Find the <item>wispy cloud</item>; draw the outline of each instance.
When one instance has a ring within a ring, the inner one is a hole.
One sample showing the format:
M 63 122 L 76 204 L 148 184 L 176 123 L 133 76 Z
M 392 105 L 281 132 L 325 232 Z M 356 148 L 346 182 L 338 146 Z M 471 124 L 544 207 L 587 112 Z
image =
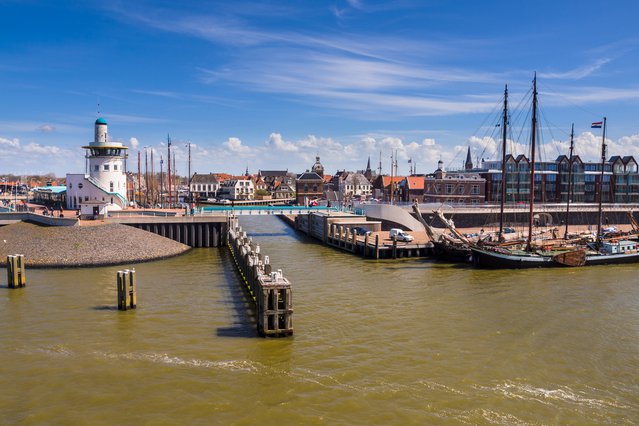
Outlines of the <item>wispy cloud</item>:
M 591 75 L 602 68 L 603 66 L 612 60 L 608 58 L 603 58 L 605 59 L 600 59 L 595 62 L 591 64 L 587 64 L 581 67 L 566 71 L 562 72 L 540 72 L 539 75 L 541 78 L 552 79 L 570 79 L 577 80 L 582 79 Z

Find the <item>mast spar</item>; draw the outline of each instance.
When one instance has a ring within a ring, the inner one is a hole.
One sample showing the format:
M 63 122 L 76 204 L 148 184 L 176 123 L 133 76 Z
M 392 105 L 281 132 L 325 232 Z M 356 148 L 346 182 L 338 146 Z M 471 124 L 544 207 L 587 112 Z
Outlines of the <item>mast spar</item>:
M 506 84 L 504 94 L 504 99 L 502 139 L 502 162 L 501 166 L 502 172 L 501 193 L 500 208 L 500 221 L 498 237 L 501 241 L 503 232 L 503 222 L 504 208 L 506 193 L 506 149 L 507 127 L 508 122 L 507 118 L 508 102 L 508 89 Z
M 570 142 L 569 161 L 568 187 L 567 202 L 566 211 L 565 230 L 564 239 L 568 239 L 569 219 L 569 210 L 572 193 L 572 177 L 573 161 L 574 139 L 574 122 L 571 128 Z
M 533 225 L 534 204 L 535 186 L 535 149 L 537 125 L 537 91 L 536 72 L 533 81 L 532 117 L 531 126 L 531 151 L 530 174 L 530 186 L 529 209 L 529 219 L 528 234 L 526 248 L 527 252 L 531 250 L 531 246 Z
M 602 201 L 603 197 L 604 175 L 606 152 L 605 136 L 606 134 L 606 123 L 607 119 L 605 116 L 603 119 L 602 146 L 602 155 L 601 170 L 598 195 L 598 219 L 597 234 L 596 245 L 597 249 L 600 249 L 602 241 L 601 229 L 602 221 Z

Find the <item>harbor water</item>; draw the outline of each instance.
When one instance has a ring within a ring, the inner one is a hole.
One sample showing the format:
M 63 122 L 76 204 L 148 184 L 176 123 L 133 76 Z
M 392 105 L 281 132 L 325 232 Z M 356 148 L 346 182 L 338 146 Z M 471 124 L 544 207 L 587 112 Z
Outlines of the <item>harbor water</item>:
M 195 249 L 185 255 L 162 261 L 135 265 L 138 289 L 138 309 L 124 312 L 115 311 L 117 267 L 39 270 L 28 269 L 26 289 L 0 288 L 0 381 L 4 396 L 0 397 L 0 424 L 304 424 L 635 424 L 639 422 L 639 293 L 638 265 L 513 271 L 482 270 L 424 259 L 370 261 L 324 246 L 290 229 L 279 218 L 241 217 L 241 224 L 293 284 L 294 337 L 278 339 L 257 338 L 250 302 L 242 289 L 227 249 Z

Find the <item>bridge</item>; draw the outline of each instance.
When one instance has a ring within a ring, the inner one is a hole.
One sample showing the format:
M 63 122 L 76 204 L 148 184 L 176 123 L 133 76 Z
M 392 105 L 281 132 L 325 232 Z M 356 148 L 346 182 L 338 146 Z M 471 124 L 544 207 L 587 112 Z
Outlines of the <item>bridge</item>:
M 264 205 L 260 206 L 216 205 L 214 206 L 206 206 L 202 207 L 196 211 L 196 216 L 234 215 L 236 216 L 251 215 L 291 215 L 308 214 L 318 212 L 337 212 L 340 210 L 336 207 L 318 206 L 309 207 L 292 205 L 271 205 L 273 206 Z

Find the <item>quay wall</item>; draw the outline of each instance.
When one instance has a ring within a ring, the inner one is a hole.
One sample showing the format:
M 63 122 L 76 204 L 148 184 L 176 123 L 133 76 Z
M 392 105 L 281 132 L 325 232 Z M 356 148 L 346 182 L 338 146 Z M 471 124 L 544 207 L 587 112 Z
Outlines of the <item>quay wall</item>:
M 110 218 L 108 221 L 122 224 L 154 233 L 189 246 L 194 248 L 209 247 L 221 247 L 226 245 L 228 233 L 228 226 L 226 216 L 216 216 L 198 217 L 191 216 L 187 217 L 126 217 Z
M 462 228 L 485 227 L 499 224 L 499 209 L 478 209 L 474 210 L 468 209 L 458 210 L 451 209 L 443 211 L 445 217 L 453 219 L 456 227 Z M 541 209 L 534 212 L 535 222 L 542 226 L 560 226 L 564 224 L 567 216 L 565 210 Z M 528 225 L 528 209 L 507 209 L 504 213 L 504 226 L 513 226 Z M 598 221 L 597 211 L 582 211 L 570 211 L 569 223 L 573 225 L 596 225 Z M 630 222 L 627 211 L 609 208 L 603 210 L 602 224 L 629 224 Z M 433 212 L 422 210 L 422 217 L 429 223 L 436 227 L 446 227 Z

